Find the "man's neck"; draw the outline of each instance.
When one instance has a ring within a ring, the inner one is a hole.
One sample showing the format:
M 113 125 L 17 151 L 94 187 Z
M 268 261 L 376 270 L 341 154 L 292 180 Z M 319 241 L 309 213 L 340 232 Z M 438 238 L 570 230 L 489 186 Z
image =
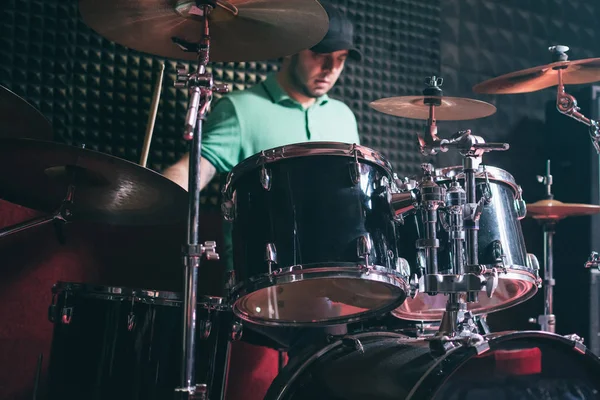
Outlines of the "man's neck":
M 316 101 L 316 98 L 305 95 L 296 89 L 295 87 L 284 70 L 280 70 L 276 77 L 277 81 L 282 88 L 288 95 L 291 98 L 299 103 L 305 108 L 312 106 Z

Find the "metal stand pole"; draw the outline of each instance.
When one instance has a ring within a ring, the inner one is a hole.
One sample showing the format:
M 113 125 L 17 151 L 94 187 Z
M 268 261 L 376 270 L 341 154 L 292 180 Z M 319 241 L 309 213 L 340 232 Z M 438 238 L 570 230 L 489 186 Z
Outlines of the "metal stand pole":
M 206 68 L 209 61 L 210 42 L 208 17 L 213 7 L 208 0 L 206 4 L 197 1 L 198 12 L 202 16 L 203 26 L 202 41 L 198 44 L 188 43 L 179 39 L 173 39 L 184 51 L 195 51 L 198 55 L 198 68 L 195 73 L 189 74 L 182 68 L 178 68 L 176 87 L 188 87 L 190 95 L 188 111 L 186 118 L 184 139 L 192 141 L 189 160 L 189 209 L 187 243 L 183 249 L 185 270 L 184 287 L 184 302 L 182 366 L 181 386 L 175 389 L 176 394 L 185 399 L 207 399 L 208 387 L 206 383 L 196 384 L 195 367 L 196 343 L 196 321 L 198 274 L 201 256 L 206 255 L 207 259 L 218 259 L 215 242 L 205 242 L 203 246 L 199 241 L 199 227 L 202 130 L 202 123 L 211 101 L 213 91 L 226 92 L 227 86 L 215 86 L 211 75 Z
M 553 238 L 555 231 L 555 221 L 552 221 L 544 223 L 544 281 L 544 313 L 538 317 L 538 322 L 542 331 L 545 331 L 555 333 L 556 319 L 555 315 L 553 313 L 553 288 L 555 285 L 555 281 L 553 277 Z

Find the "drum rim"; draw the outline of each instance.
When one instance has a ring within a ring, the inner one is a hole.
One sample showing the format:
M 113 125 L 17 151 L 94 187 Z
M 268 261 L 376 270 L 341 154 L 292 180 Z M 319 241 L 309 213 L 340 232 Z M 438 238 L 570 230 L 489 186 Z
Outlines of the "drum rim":
M 247 172 L 263 165 L 282 160 L 302 157 L 315 156 L 336 156 L 352 158 L 355 157 L 353 149 L 357 149 L 356 157 L 361 160 L 374 164 L 384 169 L 387 174 L 391 177 L 393 176 L 393 169 L 391 164 L 380 152 L 362 145 L 341 142 L 325 141 L 312 141 L 310 142 L 297 143 L 275 147 L 253 155 L 247 158 L 232 168 L 227 177 L 225 186 L 223 190 L 231 190 L 231 187 L 236 180 Z
M 516 182 L 515 178 L 507 171 L 501 168 L 488 165 L 485 165 L 485 172 L 487 173 L 489 181 L 501 182 L 507 184 L 513 188 L 515 199 L 519 193 L 519 186 Z M 435 179 L 436 183 L 445 182 L 455 177 L 458 179 L 464 179 L 463 166 L 456 166 L 437 168 L 435 170 Z M 485 179 L 483 165 L 480 165 L 476 173 L 476 179 Z M 455 172 L 460 171 L 459 174 Z
M 508 272 L 507 274 L 499 274 L 499 278 L 506 279 L 517 279 L 532 284 L 532 288 L 522 296 L 513 299 L 496 307 L 484 308 L 469 310 L 474 316 L 478 316 L 490 314 L 495 312 L 502 311 L 520 304 L 530 299 L 537 294 L 539 288 L 537 287 L 538 280 L 534 274 L 522 267 L 518 269 L 507 268 Z M 418 314 L 421 317 L 417 317 L 417 314 L 405 312 L 398 312 L 396 308 L 390 312 L 395 317 L 403 320 L 412 321 L 417 321 L 427 323 L 433 323 L 441 321 L 443 313 L 442 309 L 440 317 L 430 317 L 427 315 Z M 405 303 L 403 302 L 397 309 L 401 308 Z
M 349 263 L 339 263 L 329 262 L 325 263 L 298 265 L 280 269 L 270 274 L 266 273 L 252 277 L 238 284 L 231 289 L 228 300 L 234 314 L 242 320 L 256 325 L 278 327 L 322 327 L 355 322 L 366 319 L 372 316 L 386 313 L 399 307 L 407 298 L 409 291 L 407 278 L 396 271 L 380 266 L 370 266 L 367 270 L 363 264 Z M 362 280 L 380 283 L 398 288 L 401 294 L 397 299 L 382 307 L 343 317 L 307 322 L 302 322 L 252 317 L 238 307 L 239 302 L 246 296 L 260 290 L 282 284 L 287 284 L 301 281 L 321 279 L 323 278 L 332 279 L 340 278 Z M 300 280 L 297 275 L 304 275 Z
M 104 285 L 81 282 L 59 281 L 53 285 L 52 290 L 53 295 L 57 295 L 63 292 L 68 292 L 85 293 L 86 297 L 104 298 L 111 300 L 118 298 L 134 298 L 142 301 L 153 302 L 157 301 L 178 303 L 183 301 L 183 294 L 180 292 L 146 289 L 123 286 Z M 225 300 L 223 297 L 203 295 L 197 295 L 197 302 L 215 307 L 221 307 L 225 305 Z

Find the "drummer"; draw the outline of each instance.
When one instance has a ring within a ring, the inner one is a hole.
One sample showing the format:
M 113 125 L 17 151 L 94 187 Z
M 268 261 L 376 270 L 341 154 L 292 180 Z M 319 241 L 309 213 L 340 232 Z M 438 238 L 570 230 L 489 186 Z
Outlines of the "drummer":
M 200 188 L 204 188 L 217 173 L 227 173 L 243 160 L 264 150 L 291 144 L 312 141 L 328 141 L 360 144 L 356 119 L 350 108 L 342 102 L 329 97 L 328 93 L 338 80 L 348 59 L 360 62 L 362 55 L 355 47 L 353 37 L 353 26 L 350 20 L 333 7 L 323 4 L 329 16 L 329 29 L 324 38 L 315 46 L 283 59 L 279 71 L 269 75 L 265 80 L 246 90 L 234 92 L 224 96 L 215 103 L 204 124 L 202 142 Z M 164 171 L 164 175 L 187 190 L 189 173 L 189 154 L 186 154 L 175 164 Z M 221 254 L 228 270 L 233 270 L 231 224 L 223 223 L 225 254 Z M 253 360 L 254 366 L 246 366 L 245 370 L 254 370 L 251 382 L 256 388 L 257 380 L 265 379 L 265 353 L 260 360 Z M 235 367 L 236 352 L 234 347 L 231 366 Z M 263 383 L 269 386 L 273 374 Z M 296 337 L 309 337 L 296 333 Z M 232 373 L 231 378 L 241 379 Z M 233 386 L 244 386 L 236 382 Z M 245 349 L 245 353 L 250 354 L 250 350 Z
M 224 96 L 215 103 L 203 126 L 200 178 L 200 189 L 204 188 L 217 173 L 226 173 L 243 160 L 264 150 L 291 144 L 312 141 L 328 141 L 360 144 L 356 119 L 350 108 L 341 101 L 331 98 L 327 94 L 337 81 L 344 68 L 347 59 L 361 60 L 362 56 L 353 44 L 353 25 L 342 13 L 330 6 L 324 5 L 330 20 L 328 32 L 322 40 L 312 48 L 284 58 L 279 71 L 270 75 L 262 82 L 246 90 L 234 92 Z M 164 175 L 187 190 L 189 171 L 189 154 L 185 154 L 179 161 L 164 171 Z M 231 271 L 232 265 L 230 234 L 226 234 L 224 260 Z

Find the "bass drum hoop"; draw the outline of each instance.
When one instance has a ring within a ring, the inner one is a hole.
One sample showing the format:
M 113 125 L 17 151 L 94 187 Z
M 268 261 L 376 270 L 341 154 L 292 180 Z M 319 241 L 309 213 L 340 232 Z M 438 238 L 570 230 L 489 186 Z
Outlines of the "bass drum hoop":
M 600 358 L 593 355 L 591 351 L 578 341 L 554 333 L 539 331 L 504 331 L 491 333 L 484 336 L 488 340 L 478 346 L 471 347 L 459 346 L 449 350 L 432 364 L 414 385 L 405 400 L 420 400 L 425 398 L 422 391 L 435 386 L 442 377 L 437 374 L 431 373 L 442 363 L 452 358 L 454 362 L 451 371 L 442 378 L 447 379 L 474 356 L 493 350 L 494 345 L 510 340 L 524 338 L 549 340 L 555 340 L 571 346 L 576 353 L 587 355 L 600 367 Z M 313 354 L 307 357 L 299 356 L 298 360 L 287 365 L 281 374 L 276 378 L 278 385 L 270 387 L 264 399 L 269 400 L 283 400 L 288 391 L 299 377 L 308 367 L 331 351 L 351 341 L 374 337 L 397 338 L 407 343 L 414 342 L 422 342 L 425 338 L 412 338 L 398 332 L 372 331 L 348 335 L 343 338 L 323 347 L 316 351 L 307 350 L 305 354 Z M 429 389 L 428 398 L 436 394 Z M 354 344 L 359 352 L 362 345 Z M 444 370 L 449 370 L 445 366 Z

